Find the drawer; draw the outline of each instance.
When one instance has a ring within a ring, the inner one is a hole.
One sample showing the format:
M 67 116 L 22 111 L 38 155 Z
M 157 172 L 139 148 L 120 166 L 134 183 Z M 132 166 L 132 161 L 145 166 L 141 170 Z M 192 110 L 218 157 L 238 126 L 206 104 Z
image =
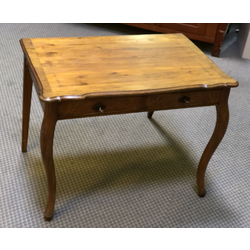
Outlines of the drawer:
M 59 119 L 64 119 L 91 116 L 106 115 L 127 113 L 136 112 L 154 111 L 159 110 L 194 107 L 201 106 L 205 106 L 214 105 L 218 103 L 220 98 L 221 88 L 216 90 L 207 90 L 188 92 L 164 93 L 145 94 L 141 95 L 133 96 L 135 95 L 127 96 L 98 97 L 87 99 L 71 100 L 63 100 L 59 103 L 58 112 Z
M 184 32 L 187 33 L 201 35 L 205 35 L 207 24 L 205 23 L 156 23 L 155 25 L 159 27 L 170 29 L 174 31 Z

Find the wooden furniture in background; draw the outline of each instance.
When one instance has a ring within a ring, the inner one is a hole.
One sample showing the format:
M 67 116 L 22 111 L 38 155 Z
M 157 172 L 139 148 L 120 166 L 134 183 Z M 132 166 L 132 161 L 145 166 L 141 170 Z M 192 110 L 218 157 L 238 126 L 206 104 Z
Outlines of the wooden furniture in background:
M 129 23 L 123 24 L 136 27 L 163 33 L 181 33 L 191 39 L 197 40 L 214 44 L 212 54 L 212 56 L 219 57 L 227 25 L 226 23 Z
M 198 193 L 201 197 L 205 195 L 204 178 L 207 165 L 211 157 L 224 135 L 227 127 L 229 114 L 227 101 L 231 87 L 236 87 L 239 83 L 227 75 L 222 71 L 202 52 L 188 39 L 183 34 L 158 34 L 154 35 L 144 35 L 97 37 L 53 38 L 20 39 L 20 41 L 24 54 L 24 78 L 22 151 L 27 152 L 28 129 L 31 97 L 32 80 L 36 89 L 44 114 L 44 118 L 42 123 L 40 140 L 42 157 L 48 180 L 48 201 L 44 216 L 45 220 L 51 220 L 53 216 L 56 190 L 56 183 L 53 156 L 53 138 L 57 120 L 135 112 L 148 112 L 148 118 L 152 117 L 154 111 L 159 110 L 186 108 L 215 105 L 217 109 L 217 121 L 215 130 L 201 158 L 197 173 Z
M 241 57 L 245 59 L 250 59 L 250 23 L 241 23 L 240 26 L 239 34 L 237 38 L 237 39 L 239 46 Z

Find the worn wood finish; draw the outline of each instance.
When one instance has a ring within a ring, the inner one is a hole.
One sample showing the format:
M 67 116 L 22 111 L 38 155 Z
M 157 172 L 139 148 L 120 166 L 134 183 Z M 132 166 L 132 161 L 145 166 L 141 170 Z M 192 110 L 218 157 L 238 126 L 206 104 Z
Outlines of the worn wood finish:
M 40 141 L 42 157 L 48 180 L 48 201 L 44 216 L 45 220 L 52 220 L 55 202 L 56 184 L 53 156 L 53 137 L 57 120 L 104 115 L 120 114 L 134 112 L 148 112 L 148 118 L 152 117 L 154 111 L 161 110 L 216 105 L 218 114 L 217 123 L 214 134 L 203 154 L 199 165 L 197 174 L 198 192 L 201 197 L 205 194 L 204 183 L 205 171 L 210 158 L 225 133 L 227 114 L 227 100 L 230 88 L 238 85 L 237 81 L 228 76 L 222 71 L 182 34 L 159 34 L 155 35 L 124 36 L 102 37 L 68 38 L 50 38 L 22 39 L 20 42 L 26 58 L 24 66 L 24 101 L 22 150 L 25 151 L 27 147 L 28 123 L 30 109 L 31 87 L 33 81 L 44 112 Z
M 195 40 L 197 40 L 214 44 L 213 50 L 212 52 L 212 56 L 219 57 L 220 52 L 224 37 L 221 33 L 221 32 L 225 32 L 227 25 L 228 24 L 210 23 L 199 23 L 195 24 L 189 23 L 126 23 L 126 25 L 128 25 L 144 29 L 151 30 L 156 32 L 167 33 L 178 33 L 180 32 L 189 38 Z
M 54 165 L 53 154 L 53 142 L 54 132 L 57 120 L 57 103 L 46 103 L 44 112 L 44 116 L 41 129 L 40 142 L 41 150 L 43 161 L 43 162 L 46 172 L 48 183 L 48 195 L 47 206 L 44 215 L 44 219 L 48 221 L 50 221 L 53 217 L 54 206 L 55 202 L 56 190 L 56 181 Z
M 205 173 L 207 166 L 213 154 L 217 148 L 224 136 L 228 125 L 229 118 L 228 99 L 230 91 L 230 89 L 223 89 L 221 95 L 220 101 L 219 102 L 217 106 L 216 104 L 217 115 L 217 119 L 215 128 L 212 136 L 209 142 L 204 151 L 199 164 L 197 172 L 197 177 L 198 195 L 201 197 L 205 196 L 206 192 L 204 185 L 204 181 Z
M 26 59 L 24 56 L 24 62 L 23 81 L 23 107 L 22 126 L 22 152 L 27 152 L 28 134 L 29 127 L 30 111 L 31 100 L 32 92 L 32 80 L 29 71 L 29 67 Z

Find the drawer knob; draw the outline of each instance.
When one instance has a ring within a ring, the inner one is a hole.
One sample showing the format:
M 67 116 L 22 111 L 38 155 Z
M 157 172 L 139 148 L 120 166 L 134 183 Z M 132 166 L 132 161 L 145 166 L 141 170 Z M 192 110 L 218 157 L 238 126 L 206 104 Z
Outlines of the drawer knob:
M 179 101 L 179 102 L 183 103 L 187 103 L 188 105 L 190 98 L 186 96 L 184 96 L 180 98 Z
M 103 113 L 105 108 L 107 107 L 103 104 L 101 103 L 96 103 L 92 108 L 97 112 L 102 112 Z

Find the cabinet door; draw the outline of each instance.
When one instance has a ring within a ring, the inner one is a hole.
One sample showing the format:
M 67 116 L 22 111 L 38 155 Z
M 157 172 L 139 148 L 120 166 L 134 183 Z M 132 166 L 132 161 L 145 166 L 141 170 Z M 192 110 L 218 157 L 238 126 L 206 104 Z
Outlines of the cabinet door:
M 176 31 L 184 32 L 194 34 L 201 35 L 205 35 L 206 29 L 207 24 L 205 23 L 156 23 L 155 25 L 159 27 L 170 29 Z

